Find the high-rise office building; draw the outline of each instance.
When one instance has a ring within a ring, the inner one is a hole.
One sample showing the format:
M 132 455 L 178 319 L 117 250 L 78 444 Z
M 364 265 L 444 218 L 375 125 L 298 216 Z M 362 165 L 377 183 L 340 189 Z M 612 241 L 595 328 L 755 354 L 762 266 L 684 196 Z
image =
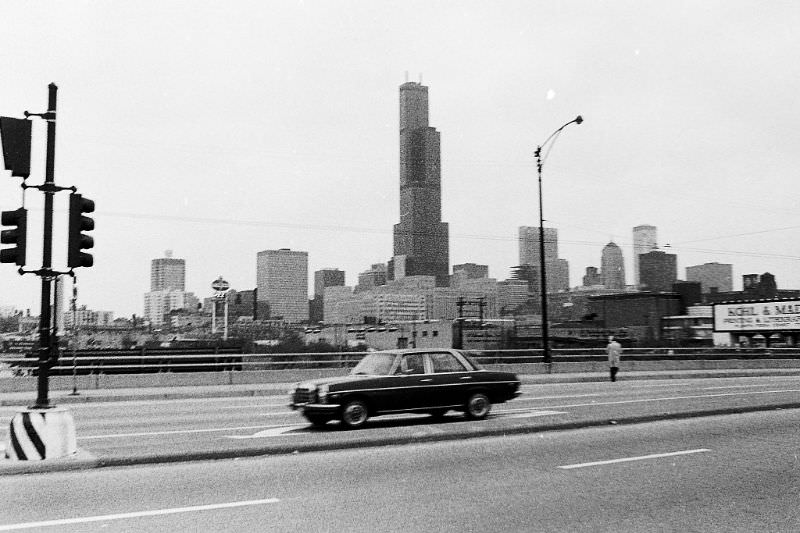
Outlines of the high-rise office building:
M 557 292 L 569 289 L 569 280 L 568 261 L 558 258 L 558 237 L 556 228 L 544 228 L 545 272 L 548 292 Z M 538 269 L 540 265 L 540 238 L 539 227 L 520 226 L 519 231 L 519 251 L 520 265 L 528 265 Z
M 677 256 L 674 254 L 668 254 L 662 251 L 653 251 L 639 256 L 640 284 L 641 288 L 648 291 L 659 292 L 669 292 L 673 290 L 673 285 L 677 280 Z
M 326 287 L 345 286 L 345 272 L 338 269 L 333 269 L 332 268 L 315 271 L 314 276 L 314 297 L 309 303 L 309 320 L 314 323 L 321 322 L 324 320 L 324 292 Z
M 404 256 L 404 268 L 401 272 L 406 276 L 428 275 L 435 276 L 437 285 L 447 286 L 449 279 L 449 253 L 448 224 L 441 221 L 441 193 L 440 134 L 428 122 L 428 87 L 418 83 L 408 82 L 400 85 L 400 222 L 394 226 L 394 257 Z M 388 273 L 389 279 L 394 279 L 397 272 L 393 266 L 396 260 L 392 259 Z
M 315 271 L 314 276 L 314 297 L 322 297 L 324 294 L 324 290 L 326 287 L 337 286 L 345 286 L 345 272 L 341 270 L 329 268 Z
M 724 264 L 714 262 L 686 267 L 686 281 L 700 282 L 702 293 L 717 292 L 731 292 L 733 289 L 733 269 L 731 264 Z
M 170 290 L 185 291 L 185 259 L 172 258 L 172 250 L 166 250 L 164 258 L 153 259 L 151 263 L 151 292 Z
M 651 252 L 657 248 L 657 230 L 655 226 L 647 225 L 641 225 L 633 228 L 633 255 L 634 285 L 638 288 L 641 284 L 639 263 L 640 265 L 640 255 Z
M 303 251 L 293 251 L 287 248 L 276 250 L 266 250 L 257 253 L 257 296 L 259 304 L 263 302 L 269 305 L 269 319 L 281 319 L 289 323 L 299 323 L 309 320 L 308 285 L 308 253 Z
M 619 246 L 613 242 L 609 242 L 603 249 L 601 259 L 601 268 L 602 284 L 608 289 L 625 289 L 625 272 L 623 254 Z

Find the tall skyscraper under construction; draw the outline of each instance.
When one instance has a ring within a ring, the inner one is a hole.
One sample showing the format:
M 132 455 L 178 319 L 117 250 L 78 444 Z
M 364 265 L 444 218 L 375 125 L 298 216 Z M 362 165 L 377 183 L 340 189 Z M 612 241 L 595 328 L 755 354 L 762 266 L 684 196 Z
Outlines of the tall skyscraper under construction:
M 394 226 L 394 256 L 387 274 L 390 279 L 400 276 L 398 272 L 405 276 L 424 275 L 435 276 L 437 286 L 447 286 L 449 282 L 449 253 L 448 224 L 441 221 L 440 133 L 428 124 L 428 87 L 416 82 L 408 82 L 400 85 L 400 222 Z

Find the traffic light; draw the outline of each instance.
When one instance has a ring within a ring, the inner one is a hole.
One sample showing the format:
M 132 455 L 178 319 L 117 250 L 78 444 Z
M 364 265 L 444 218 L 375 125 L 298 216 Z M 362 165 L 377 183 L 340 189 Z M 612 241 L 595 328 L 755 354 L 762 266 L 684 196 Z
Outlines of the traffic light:
M 93 266 L 93 256 L 81 250 L 93 248 L 94 242 L 92 237 L 82 232 L 94 230 L 94 219 L 83 215 L 83 213 L 90 213 L 94 211 L 95 207 L 93 201 L 82 197 L 82 195 L 74 193 L 70 195 L 69 214 L 68 249 L 67 265 L 69 268 L 82 267 L 89 267 Z
M 15 247 L 0 250 L 0 263 L 14 263 L 20 266 L 24 266 L 26 262 L 26 244 L 27 222 L 27 210 L 23 208 L 16 209 L 18 210 L 2 212 L 0 219 L 2 226 L 13 226 L 16 228 L 4 230 L 0 233 L 0 242 L 4 244 L 15 244 Z
M 0 117 L 0 140 L 2 140 L 3 156 L 6 170 L 10 170 L 13 176 L 17 176 L 25 179 L 29 177 L 30 173 L 31 145 L 32 130 L 31 121 L 23 119 L 19 119 L 7 117 Z

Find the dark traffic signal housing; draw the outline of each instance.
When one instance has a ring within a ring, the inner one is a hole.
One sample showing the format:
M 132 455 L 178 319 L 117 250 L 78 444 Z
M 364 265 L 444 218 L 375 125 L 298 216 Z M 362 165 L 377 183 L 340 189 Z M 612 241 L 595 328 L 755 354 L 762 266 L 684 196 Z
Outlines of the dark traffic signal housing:
M 93 200 L 81 197 L 82 195 L 74 193 L 70 195 L 69 212 L 68 249 L 67 265 L 69 268 L 84 267 L 89 267 L 93 266 L 93 256 L 81 250 L 93 248 L 94 244 L 94 239 L 90 236 L 83 233 L 86 231 L 90 231 L 94 229 L 94 219 L 83 215 L 83 213 L 90 213 L 94 211 L 95 207 Z
M 0 216 L 0 221 L 3 226 L 11 226 L 15 228 L 4 230 L 0 233 L 0 241 L 4 244 L 13 244 L 17 246 L 0 250 L 0 263 L 14 263 L 20 266 L 24 266 L 26 262 L 26 244 L 27 222 L 27 210 L 22 208 L 12 211 L 4 211 Z
M 22 177 L 24 179 L 28 178 L 30 170 L 32 127 L 29 120 L 6 117 L 0 117 L 0 140 L 2 141 L 3 155 L 6 170 L 12 171 L 12 176 Z

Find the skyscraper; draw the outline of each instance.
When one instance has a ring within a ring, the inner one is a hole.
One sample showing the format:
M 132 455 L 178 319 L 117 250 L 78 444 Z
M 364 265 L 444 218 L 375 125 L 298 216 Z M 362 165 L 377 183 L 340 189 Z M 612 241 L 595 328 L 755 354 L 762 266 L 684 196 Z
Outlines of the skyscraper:
M 266 250 L 257 253 L 257 297 L 259 303 L 266 302 L 269 306 L 270 319 L 276 319 L 280 318 L 289 323 L 297 323 L 307 321 L 309 317 L 308 290 L 308 253 L 303 251 L 293 251 L 287 248 L 276 250 Z
M 448 224 L 441 221 L 441 180 L 440 157 L 440 133 L 428 125 L 428 87 L 418 83 L 408 82 L 400 85 L 400 222 L 394 226 L 394 256 L 404 256 L 404 276 L 424 275 L 435 276 L 437 285 L 446 286 L 449 281 L 449 255 Z M 389 279 L 394 279 L 393 267 L 388 272 Z
M 172 258 L 172 250 L 166 250 L 164 258 L 153 259 L 151 262 L 151 291 L 177 290 L 180 291 L 185 291 L 185 259 Z
M 668 254 L 662 251 L 652 251 L 645 254 L 641 254 L 639 258 L 640 272 L 640 284 L 642 289 L 657 292 L 668 292 L 672 291 L 673 285 L 677 280 L 677 256 L 673 254 Z
M 634 285 L 638 288 L 641 283 L 640 280 L 639 255 L 649 253 L 657 248 L 657 231 L 655 226 L 647 225 L 641 225 L 633 228 L 633 253 Z
M 609 242 L 603 249 L 601 259 L 601 270 L 602 282 L 606 289 L 625 289 L 625 272 L 623 255 L 620 247 L 613 242 Z
M 544 228 L 545 272 L 548 292 L 555 292 L 569 289 L 569 280 L 568 261 L 558 258 L 558 233 L 556 228 Z M 527 265 L 535 267 L 537 271 L 540 267 L 540 260 L 539 227 L 519 226 L 519 251 L 520 265 Z

